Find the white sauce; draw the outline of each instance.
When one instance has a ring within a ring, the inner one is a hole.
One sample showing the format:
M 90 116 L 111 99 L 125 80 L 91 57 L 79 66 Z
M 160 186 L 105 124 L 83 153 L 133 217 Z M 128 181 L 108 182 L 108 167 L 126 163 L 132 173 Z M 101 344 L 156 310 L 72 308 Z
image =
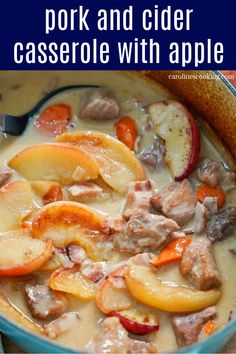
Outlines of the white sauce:
M 107 86 L 114 91 L 115 95 L 121 106 L 121 115 L 130 115 L 136 119 L 140 130 L 146 120 L 146 112 L 140 108 L 139 102 L 146 104 L 171 97 L 169 93 L 160 86 L 137 75 L 125 73 L 111 72 L 9 72 L 0 74 L 0 92 L 2 99 L 0 103 L 0 111 L 17 115 L 29 110 L 45 92 L 46 89 L 56 83 L 60 86 L 75 84 L 94 84 Z M 223 278 L 223 295 L 217 307 L 218 315 L 217 326 L 220 327 L 227 323 L 230 310 L 236 311 L 236 289 L 235 282 L 236 276 L 235 257 L 229 253 L 228 249 L 236 246 L 233 235 L 222 242 L 214 244 L 217 263 Z M 57 341 L 67 345 L 81 349 L 85 348 L 95 332 L 102 317 L 101 313 L 97 309 L 94 301 L 84 301 L 72 296 L 68 296 L 70 303 L 70 311 L 79 312 L 80 320 L 75 323 L 72 329 L 58 336 Z M 17 152 L 30 145 L 51 140 L 49 138 L 38 133 L 31 121 L 23 135 L 17 138 L 12 137 L 2 138 L 1 145 L 0 164 L 4 165 L 7 160 Z M 114 135 L 113 122 L 107 122 L 103 123 L 78 121 L 76 117 L 79 110 L 80 93 L 72 92 L 53 99 L 50 103 L 54 102 L 67 103 L 72 107 L 76 129 L 83 130 L 97 130 Z M 166 314 L 160 313 L 160 330 L 149 336 L 150 340 L 156 342 L 159 352 L 167 352 L 177 348 L 176 340 Z M 1 279 L 1 289 L 10 300 L 17 307 L 27 316 L 31 317 L 26 307 L 20 285 L 9 279 Z M 93 202 L 91 206 L 111 216 L 116 216 L 121 213 L 123 198 L 114 193 L 112 197 L 101 202 Z M 201 155 L 217 160 L 223 160 L 227 165 L 228 161 L 224 156 L 224 152 L 218 146 L 214 146 L 203 131 L 202 136 L 202 146 Z M 155 184 L 155 190 L 168 184 L 172 178 L 167 168 L 162 168 L 154 172 L 146 171 Z M 180 284 L 187 284 L 181 276 L 176 265 L 172 265 L 161 268 L 160 277 L 166 280 L 170 280 Z M 232 193 L 226 199 L 232 204 L 236 195 Z M 143 139 L 143 145 L 147 145 L 149 138 Z M 19 84 L 18 90 L 11 88 Z

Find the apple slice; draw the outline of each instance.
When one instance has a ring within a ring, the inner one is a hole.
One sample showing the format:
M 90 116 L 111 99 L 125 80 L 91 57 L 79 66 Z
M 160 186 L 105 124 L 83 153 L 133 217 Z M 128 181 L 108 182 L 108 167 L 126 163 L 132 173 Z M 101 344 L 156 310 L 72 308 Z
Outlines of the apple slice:
M 78 147 L 67 144 L 53 143 L 46 143 L 34 145 L 23 150 L 13 157 L 8 163 L 10 167 L 16 170 L 27 179 L 31 181 L 40 180 L 47 180 L 59 182 L 65 185 L 74 183 L 73 175 L 79 168 L 80 172 L 81 181 L 96 178 L 99 172 L 96 162 L 91 155 Z
M 56 202 L 47 205 L 40 209 L 34 217 L 32 221 L 32 236 L 40 238 L 48 238 L 52 240 L 55 247 L 63 248 L 72 243 L 77 244 L 86 250 L 89 257 L 95 260 L 100 260 L 100 256 L 102 259 L 102 246 L 100 250 L 97 242 L 104 240 L 104 233 L 106 230 L 103 226 L 101 216 L 85 205 L 75 202 Z
M 147 252 L 132 257 L 125 261 L 118 263 L 104 279 L 102 279 L 97 290 L 96 295 L 96 303 L 98 307 L 103 313 L 108 314 L 112 312 L 119 312 L 131 308 L 132 305 L 134 305 L 134 300 L 131 296 L 128 290 L 125 279 L 125 274 L 129 265 L 142 265 L 151 266 L 152 254 Z
M 50 259 L 45 263 L 43 265 L 40 269 L 40 271 L 45 272 L 52 272 L 58 269 L 58 268 L 62 267 L 62 264 L 57 260 L 55 256 L 52 255 L 52 258 Z
M 43 335 L 44 334 L 42 328 L 38 325 L 25 316 L 19 311 L 0 293 L 0 312 L 8 318 L 13 320 L 18 324 L 23 326 L 35 333 Z
M 17 227 L 22 220 L 28 215 L 30 214 L 33 208 L 33 195 L 30 184 L 28 182 L 21 180 L 15 180 L 3 186 L 0 190 L 0 205 L 1 215 L 0 232 L 8 231 Z
M 101 281 L 96 292 L 96 303 L 98 307 L 103 313 L 107 315 L 111 313 L 121 311 L 129 308 L 133 305 L 133 300 L 129 293 L 124 279 L 124 275 L 127 268 L 125 264 L 121 264 L 118 268 L 111 272 L 108 276 L 101 280 Z
M 54 187 L 56 188 L 61 187 L 60 183 L 51 181 L 39 180 L 38 180 L 30 183 L 32 188 L 39 196 L 43 198 L 48 192 L 49 194 L 50 189 Z
M 166 154 L 166 161 L 176 181 L 180 181 L 188 177 L 195 167 L 198 160 L 200 148 L 200 136 L 198 127 L 191 114 L 182 104 L 174 101 L 160 101 L 149 106 L 149 112 L 154 125 L 154 129 L 161 138 L 165 141 L 167 153 Z
M 49 280 L 49 287 L 54 290 L 68 293 L 76 296 L 82 299 L 86 300 L 90 300 L 95 298 L 96 288 L 96 284 L 92 281 L 84 277 L 81 273 L 78 266 L 74 266 L 74 267 L 69 269 L 65 268 L 61 268 L 52 273 Z
M 107 316 L 114 316 L 118 318 L 119 318 L 121 324 L 131 333 L 138 335 L 146 335 L 156 331 L 159 329 L 159 322 L 157 316 L 154 315 L 151 310 L 145 309 L 141 310 L 136 307 L 131 309 L 125 310 L 118 312 L 112 312 Z
M 31 182 L 31 186 L 42 199 L 44 205 L 54 202 L 63 200 L 63 190 L 61 184 L 56 182 L 46 181 L 33 181 L 35 182 Z
M 129 290 L 133 297 L 140 302 L 167 312 L 192 312 L 201 310 L 216 304 L 218 302 L 221 295 L 221 291 L 217 289 L 206 291 L 200 291 L 189 287 L 178 285 L 174 283 L 167 282 L 160 280 L 157 276 L 150 268 L 143 266 L 136 266 L 134 265 L 129 267 L 125 275 L 126 283 Z
M 99 167 L 100 174 L 104 181 L 115 190 L 121 193 L 127 192 L 129 182 L 145 179 L 145 174 L 142 166 L 132 151 L 124 144 L 111 136 L 95 131 L 77 131 L 79 132 L 66 133 L 56 138 L 56 142 L 70 143 L 83 148 L 91 155 L 95 158 Z
M 27 274 L 34 272 L 38 269 L 51 257 L 52 253 L 52 244 L 51 240 L 46 240 L 34 239 L 29 237 L 28 233 L 21 230 L 17 230 L 0 234 L 0 276 L 15 276 Z

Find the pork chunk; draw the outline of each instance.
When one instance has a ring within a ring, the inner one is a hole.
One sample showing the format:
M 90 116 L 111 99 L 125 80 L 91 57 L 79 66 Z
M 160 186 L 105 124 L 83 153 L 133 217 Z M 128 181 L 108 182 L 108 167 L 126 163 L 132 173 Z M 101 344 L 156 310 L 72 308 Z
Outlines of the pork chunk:
M 153 188 L 151 182 L 148 180 L 144 181 L 142 181 L 130 182 L 129 187 L 127 200 L 124 209 L 123 213 L 123 217 L 127 220 L 134 214 L 139 211 L 146 211 L 146 212 L 150 211 L 151 204 L 150 203 L 150 198 L 152 197 L 153 193 Z
M 204 200 L 203 204 L 207 209 L 210 215 L 213 215 L 217 213 L 218 209 L 218 197 L 206 197 Z
M 88 349 L 96 353 L 127 353 L 129 348 L 129 340 L 127 332 L 122 326 L 117 318 L 111 317 L 104 320 L 101 324 L 98 332 L 94 339 L 90 344 Z
M 86 258 L 86 254 L 85 250 L 77 245 L 73 244 L 69 244 L 67 247 L 67 253 L 70 260 L 75 264 L 81 264 Z
M 0 172 L 0 188 L 9 180 L 12 175 L 13 172 L 11 172 L 13 171 L 7 168 L 3 168 L 5 169 L 1 169 Z
M 149 237 L 155 239 L 160 239 L 156 242 L 163 244 L 172 231 L 178 230 L 179 228 L 176 222 L 163 216 L 142 212 L 138 212 L 140 213 L 133 214 L 129 220 L 126 227 L 126 232 L 129 237 L 136 237 L 140 238 L 145 237 Z
M 236 248 L 230 248 L 229 251 L 233 256 L 236 256 Z
M 82 107 L 79 114 L 79 118 L 84 120 L 89 119 L 100 121 L 114 120 L 114 119 L 118 118 L 120 110 L 119 105 L 113 96 L 111 92 L 104 89 L 97 89 L 89 92 L 85 96 L 82 103 Z
M 59 316 L 65 312 L 67 306 L 67 302 L 65 296 L 59 292 L 53 291 L 46 285 L 33 285 L 27 284 L 25 287 L 26 301 L 30 311 L 31 311 L 33 317 L 44 320 L 50 318 L 54 318 Z
M 198 202 L 195 209 L 194 226 L 194 232 L 197 233 L 201 233 L 205 231 L 206 226 L 210 216 L 208 209 L 202 204 Z
M 166 154 L 166 150 L 164 142 L 158 137 L 154 135 L 153 143 L 149 146 L 144 149 L 139 155 L 139 159 L 145 164 L 152 167 L 156 167 L 162 163 L 164 162 L 165 154 Z
M 209 290 L 213 288 L 217 287 L 221 285 L 221 277 L 216 265 L 213 252 L 213 247 L 211 242 L 204 235 L 203 237 L 197 237 L 193 238 L 189 246 L 184 249 L 181 261 L 180 260 L 179 268 L 182 275 L 189 280 L 189 282 L 199 290 Z
M 141 211 L 132 215 L 127 223 L 125 232 L 123 238 L 120 234 L 116 239 L 120 251 L 135 254 L 142 252 L 151 250 L 155 250 L 163 245 L 169 241 L 171 237 L 172 232 L 180 229 L 176 222 L 163 216 L 159 215 L 152 214 Z
M 73 185 L 74 186 L 69 187 L 67 191 L 68 191 L 70 200 L 82 202 L 89 201 L 92 199 L 96 199 L 98 197 L 103 193 L 103 189 L 99 186 L 96 184 L 92 182 L 85 182 L 85 183 Z
M 217 162 L 209 159 L 205 159 L 197 170 L 197 176 L 200 181 L 209 185 L 213 187 L 220 186 L 221 186 L 227 191 L 233 189 L 231 188 L 236 188 L 236 173 L 226 169 L 223 164 L 222 162 Z
M 128 354 L 132 354 L 157 353 L 157 348 L 151 343 L 150 343 L 143 341 L 136 340 L 132 340 L 131 344 L 130 342 L 130 347 L 128 351 Z
M 137 265 L 141 266 L 150 267 L 151 263 L 151 261 L 156 257 L 150 252 L 143 252 L 145 253 L 140 253 L 132 257 L 131 257 L 127 260 L 127 264 L 130 265 Z
M 57 248 L 59 247 L 54 247 L 53 250 L 53 260 L 59 265 L 57 266 L 62 266 L 66 268 L 70 268 L 73 267 L 74 263 L 71 259 L 70 260 L 69 254 L 67 249 Z
M 157 211 L 161 211 L 164 215 L 176 221 L 179 225 L 183 225 L 187 223 L 193 216 L 195 212 L 196 198 L 190 183 L 186 178 L 183 182 L 174 182 L 170 184 L 166 187 L 157 192 L 151 199 L 151 204 Z
M 80 268 L 80 271 L 85 277 L 94 282 L 96 282 L 98 281 L 105 276 L 108 270 L 108 268 L 106 264 L 106 262 L 97 262 L 95 263 L 88 259 L 87 259 L 83 261 Z
M 213 306 L 199 312 L 188 315 L 172 316 L 172 323 L 176 337 L 177 342 L 179 346 L 189 346 L 198 341 L 202 330 L 203 330 L 205 324 L 210 320 L 214 320 L 216 317 L 216 308 Z
M 105 230 L 109 230 L 107 232 L 107 234 L 112 235 L 118 233 L 124 232 L 126 223 L 126 220 L 122 217 L 109 217 L 109 218 L 103 221 L 102 224 L 102 225 Z
M 204 159 L 197 171 L 197 176 L 200 181 L 209 185 L 213 187 L 217 186 L 220 184 L 221 176 L 221 171 L 220 173 L 221 166 L 222 164 L 218 162 L 210 160 L 211 159 Z
M 65 313 L 56 319 L 44 325 L 44 333 L 50 338 L 55 338 L 64 333 L 70 330 L 76 326 L 77 324 L 78 326 L 79 318 L 79 314 L 76 312 L 68 312 L 70 313 Z
M 97 353 L 125 354 L 138 353 L 157 353 L 156 348 L 152 344 L 141 341 L 134 340 L 128 337 L 128 333 L 124 327 L 120 323 L 118 318 L 114 317 L 109 317 L 102 322 L 98 332 L 90 343 L 88 347 L 89 351 Z
M 212 215 L 216 214 L 218 209 L 217 202 L 218 198 L 216 197 L 206 197 L 203 203 L 197 202 L 195 209 L 194 221 L 193 224 L 195 225 L 188 230 L 189 232 L 199 234 L 205 232 L 207 226 L 207 222 L 208 222 Z
M 206 230 L 207 237 L 213 242 L 222 240 L 223 239 L 229 235 L 235 233 L 236 229 L 236 207 L 226 207 L 218 213 L 212 216 L 207 225 Z

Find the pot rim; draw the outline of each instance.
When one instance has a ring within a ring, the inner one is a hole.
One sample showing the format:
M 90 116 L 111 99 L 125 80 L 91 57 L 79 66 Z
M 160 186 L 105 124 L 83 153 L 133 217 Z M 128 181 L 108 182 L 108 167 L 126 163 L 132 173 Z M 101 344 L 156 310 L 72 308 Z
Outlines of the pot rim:
M 218 77 L 219 75 L 220 79 L 231 92 L 236 98 L 236 88 L 224 75 L 224 74 L 220 73 L 222 72 L 218 70 L 214 70 L 214 72 Z M 235 72 L 236 74 L 236 71 Z

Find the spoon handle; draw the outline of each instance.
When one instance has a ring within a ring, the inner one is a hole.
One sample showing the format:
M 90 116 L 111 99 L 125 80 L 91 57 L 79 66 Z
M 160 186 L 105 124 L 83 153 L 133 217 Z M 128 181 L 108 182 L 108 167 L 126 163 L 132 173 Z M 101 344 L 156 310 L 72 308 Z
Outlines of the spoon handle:
M 9 133 L 9 134 L 17 136 L 22 134 L 25 129 L 28 122 L 29 117 L 26 113 L 26 115 L 18 116 L 17 117 L 0 113 L 0 132 Z
M 67 91 L 74 90 L 79 90 L 90 89 L 99 88 L 99 86 L 95 85 L 71 85 L 67 86 L 64 86 L 56 89 L 50 92 L 39 101 L 36 105 L 31 111 L 27 113 L 28 116 L 32 116 L 37 113 L 46 102 L 53 97 L 59 94 L 63 93 Z
M 67 86 L 61 87 L 53 91 L 52 91 L 41 99 L 33 109 L 29 112 L 21 116 L 13 116 L 2 113 L 0 113 L 0 132 L 7 133 L 12 135 L 17 136 L 21 135 L 24 131 L 28 122 L 29 118 L 36 114 L 47 101 L 56 95 L 57 95 L 66 91 L 73 90 L 78 89 L 76 90 L 86 89 L 90 89 L 99 88 L 99 86 L 93 85 L 69 85 L 71 86 Z

